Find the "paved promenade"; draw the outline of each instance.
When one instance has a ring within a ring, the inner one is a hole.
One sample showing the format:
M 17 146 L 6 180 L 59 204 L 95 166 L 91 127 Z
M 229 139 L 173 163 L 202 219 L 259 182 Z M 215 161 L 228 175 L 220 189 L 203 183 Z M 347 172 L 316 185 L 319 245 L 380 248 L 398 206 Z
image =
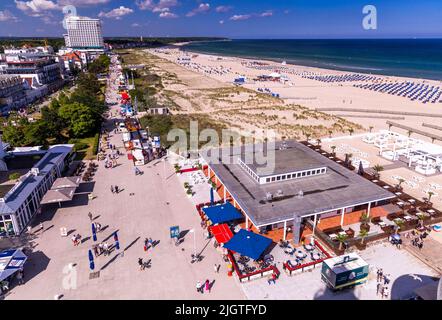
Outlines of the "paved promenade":
M 56 205 L 45 209 L 34 225 L 43 220 L 45 231 L 37 236 L 34 249 L 25 268 L 25 285 L 13 287 L 6 299 L 54 299 L 54 295 L 62 295 L 62 299 L 245 299 L 244 295 L 236 279 L 227 276 L 227 271 L 221 257 L 204 237 L 195 207 L 186 195 L 182 185 L 170 164 L 161 160 L 154 161 L 140 168 L 145 174 L 135 177 L 132 163 L 127 158 L 124 151 L 121 134 L 111 134 L 110 142 L 118 147 L 124 154 L 118 161 L 118 166 L 112 169 L 104 169 L 104 162 L 99 162 L 99 168 L 91 184 L 82 184 L 79 191 L 86 193 L 75 196 L 73 203 L 64 203 L 60 209 Z M 104 229 L 98 236 L 98 241 L 107 241 L 110 245 L 114 243 L 112 233 L 118 231 L 120 246 L 119 252 L 113 251 L 110 256 L 101 256 L 95 259 L 96 271 L 100 271 L 98 278 L 90 279 L 88 251 L 94 243 L 91 237 L 91 223 L 87 213 L 92 211 L 94 219 L 102 225 Z M 182 231 L 195 229 L 197 252 L 202 251 L 203 261 L 195 264 L 190 263 L 190 256 L 194 249 L 193 233 L 186 233 L 184 242 L 178 248 L 170 241 L 169 226 L 178 225 Z M 211 293 L 196 293 L 196 281 L 204 282 L 207 278 L 214 284 Z M 160 243 L 146 253 L 143 249 L 144 240 L 147 236 Z M 84 242 L 76 247 L 72 246 L 71 235 L 77 233 L 81 234 Z M 150 268 L 143 271 L 139 271 L 138 258 L 142 257 L 146 261 L 151 260 Z M 118 194 L 111 194 L 110 185 L 118 185 L 122 191 Z M 60 227 L 66 227 L 71 234 L 67 237 L 61 237 Z M 90 189 L 96 198 L 88 202 L 87 194 Z M 221 264 L 221 268 L 218 274 L 214 272 L 214 263 Z M 69 269 L 68 264 L 74 264 L 73 270 Z M 117 110 L 114 105 L 113 114 Z

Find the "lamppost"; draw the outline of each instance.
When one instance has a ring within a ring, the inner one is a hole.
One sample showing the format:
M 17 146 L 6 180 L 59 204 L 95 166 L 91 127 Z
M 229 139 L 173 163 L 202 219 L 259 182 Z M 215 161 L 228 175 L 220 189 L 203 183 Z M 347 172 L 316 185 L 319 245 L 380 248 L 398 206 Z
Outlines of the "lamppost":
M 195 231 L 196 230 L 192 229 L 188 231 L 191 233 L 193 233 L 194 245 L 194 256 L 196 259 L 196 238 Z

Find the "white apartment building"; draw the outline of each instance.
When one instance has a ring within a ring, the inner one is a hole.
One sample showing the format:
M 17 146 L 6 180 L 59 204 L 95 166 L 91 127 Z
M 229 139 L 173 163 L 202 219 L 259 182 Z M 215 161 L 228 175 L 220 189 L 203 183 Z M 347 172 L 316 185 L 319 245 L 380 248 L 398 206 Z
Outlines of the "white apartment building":
M 98 19 L 94 19 L 86 17 L 75 16 L 71 16 L 66 19 L 67 34 L 64 37 L 66 46 L 71 48 L 78 49 L 102 49 L 104 46 L 102 31 L 101 21 Z

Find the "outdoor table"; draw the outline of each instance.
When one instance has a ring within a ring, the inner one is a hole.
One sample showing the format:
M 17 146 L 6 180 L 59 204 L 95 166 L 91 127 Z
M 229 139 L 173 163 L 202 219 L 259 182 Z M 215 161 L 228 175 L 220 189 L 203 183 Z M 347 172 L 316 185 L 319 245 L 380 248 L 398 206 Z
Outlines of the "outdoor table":
M 320 254 L 319 253 L 315 253 L 312 255 L 312 259 L 315 260 L 319 260 L 320 258 Z
M 403 193 L 400 192 L 396 192 L 395 195 L 399 196 Z
M 404 202 L 400 201 L 396 203 L 398 204 L 396 205 L 403 206 L 404 204 Z
M 386 225 L 386 223 L 382 221 L 377 224 L 381 227 L 385 227 Z
M 296 256 L 297 258 L 301 258 L 301 259 L 305 257 L 305 253 L 301 251 L 297 251 Z
M 405 217 L 404 215 L 404 220 L 408 221 L 412 220 L 412 217 L 408 215 L 406 215 Z
M 382 188 L 386 189 L 389 189 L 391 187 L 387 185 Z
M 380 182 L 378 181 L 380 180 L 375 180 L 377 179 L 371 181 L 374 183 Z
M 314 246 L 310 245 L 312 244 L 307 244 L 306 246 L 305 244 L 305 248 L 307 251 L 311 251 L 314 250 Z
M 415 200 L 413 199 L 409 199 L 408 202 L 411 203 L 415 203 Z
M 322 152 L 322 155 L 326 155 L 327 153 L 326 152 Z
M 333 233 L 334 234 L 329 234 L 329 236 L 331 240 L 335 240 L 337 237 L 337 235 Z
M 331 156 L 327 158 L 332 159 L 335 157 Z
M 338 163 L 339 163 L 343 162 L 340 160 L 335 161 Z
M 342 236 L 346 236 L 347 235 L 345 231 L 340 231 L 342 232 L 337 233 Z
M 431 209 L 426 211 L 429 213 L 435 213 L 435 210 Z

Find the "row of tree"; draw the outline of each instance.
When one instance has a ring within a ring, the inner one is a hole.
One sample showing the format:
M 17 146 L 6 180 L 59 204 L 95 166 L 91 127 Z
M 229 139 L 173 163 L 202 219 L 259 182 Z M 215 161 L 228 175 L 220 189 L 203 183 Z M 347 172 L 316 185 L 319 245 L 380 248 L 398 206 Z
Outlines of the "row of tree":
M 49 105 L 41 108 L 41 118 L 35 121 L 31 122 L 25 117 L 15 114 L 11 114 L 3 129 L 3 140 L 14 146 L 24 146 L 41 145 L 45 146 L 56 143 L 67 143 L 69 140 L 93 136 L 99 129 L 102 121 L 102 114 L 105 110 L 104 95 L 102 89 L 102 85 L 97 79 L 97 74 L 107 72 L 110 62 L 109 57 L 103 55 L 90 65 L 88 72 L 81 73 L 76 81 L 76 89 L 69 95 L 63 92 L 59 94 L 58 98 L 53 98 Z

